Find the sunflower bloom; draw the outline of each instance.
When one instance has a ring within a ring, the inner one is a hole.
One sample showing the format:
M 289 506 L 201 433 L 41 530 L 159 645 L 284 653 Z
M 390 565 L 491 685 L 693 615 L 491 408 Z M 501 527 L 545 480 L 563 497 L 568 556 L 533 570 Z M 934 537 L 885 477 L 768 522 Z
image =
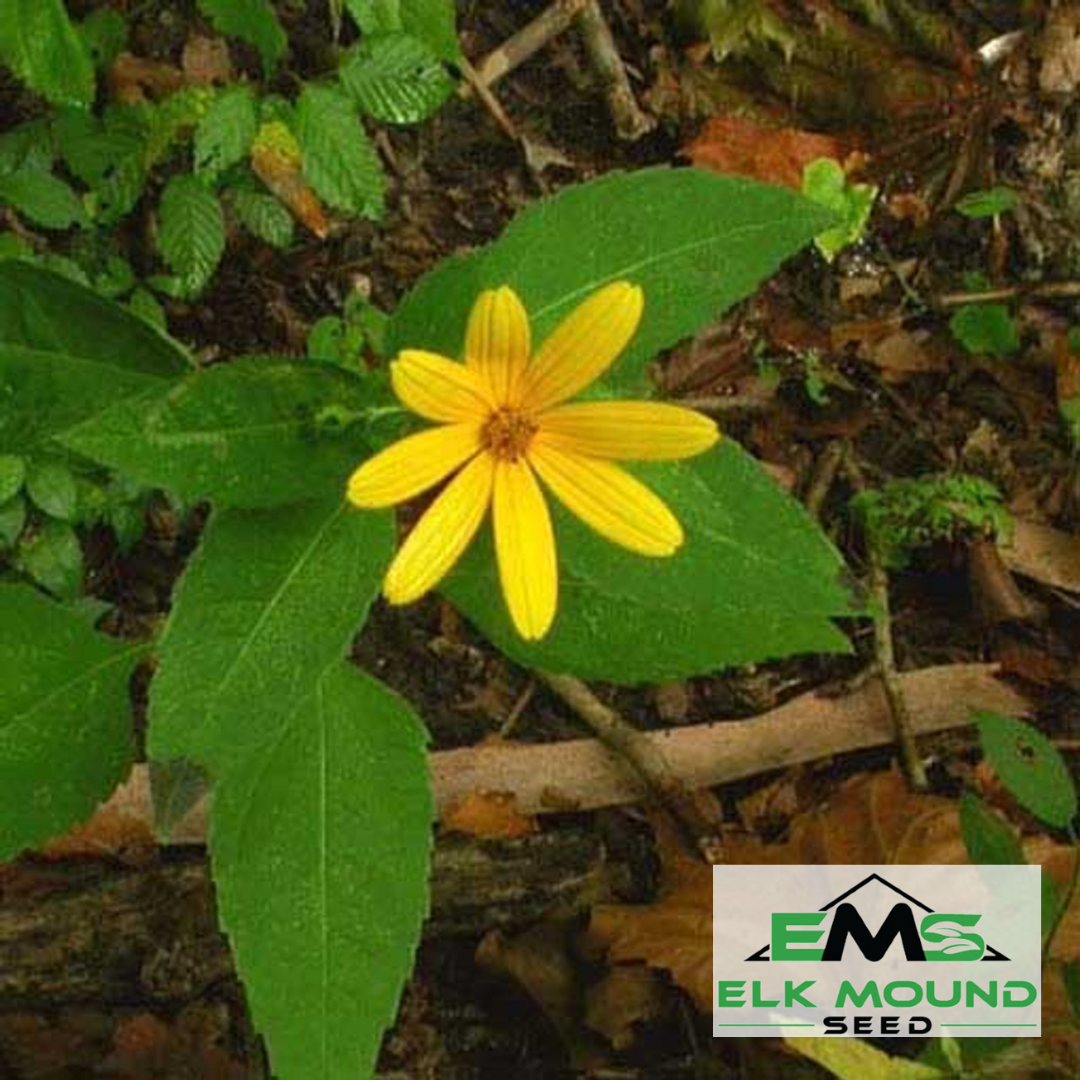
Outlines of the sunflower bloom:
M 608 540 L 647 557 L 671 556 L 684 541 L 681 525 L 663 501 L 614 461 L 673 460 L 698 454 L 715 444 L 720 435 L 713 420 L 687 408 L 647 401 L 568 402 L 609 368 L 636 332 L 644 306 L 641 288 L 619 281 L 596 291 L 576 308 L 532 354 L 528 316 L 517 294 L 507 286 L 481 293 L 468 319 L 463 363 L 421 350 L 403 350 L 390 365 L 393 389 L 406 408 L 437 425 L 396 442 L 361 465 L 348 481 L 348 499 L 359 508 L 380 508 L 402 503 L 449 479 L 401 546 L 387 573 L 383 591 L 390 604 L 409 604 L 437 585 L 460 558 L 491 509 L 499 577 L 507 608 L 518 633 L 527 640 L 538 640 L 549 630 L 557 610 L 558 578 L 555 538 L 542 484 L 575 515 Z

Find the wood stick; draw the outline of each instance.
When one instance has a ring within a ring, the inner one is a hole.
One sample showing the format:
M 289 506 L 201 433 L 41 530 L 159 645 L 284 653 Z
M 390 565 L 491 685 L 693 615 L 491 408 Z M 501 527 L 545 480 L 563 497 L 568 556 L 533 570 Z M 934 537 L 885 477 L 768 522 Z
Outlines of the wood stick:
M 772 770 L 866 748 L 891 744 L 895 737 L 890 708 L 880 683 L 876 679 L 840 698 L 821 691 L 809 692 L 755 718 L 702 724 L 642 734 L 661 751 L 673 775 L 689 789 L 716 786 Z M 430 763 L 437 805 L 441 814 L 475 792 L 511 792 L 520 811 L 531 814 L 587 810 L 642 801 L 649 797 L 648 787 L 630 769 L 592 738 L 553 743 L 471 747 L 432 753 Z M 919 735 L 968 726 L 972 710 L 987 710 L 1020 716 L 1028 710 L 1025 698 L 995 677 L 996 664 L 961 664 L 934 667 L 898 675 L 914 732 Z M 139 765 L 107 807 L 152 823 L 153 814 L 146 768 Z M 206 836 L 207 808 L 203 801 L 171 833 L 172 844 L 203 844 Z
M 489 87 L 529 59 L 567 29 L 590 0 L 556 0 L 536 17 L 477 63 L 475 69 L 477 78 L 484 86 Z
M 597 0 L 589 0 L 577 17 L 585 46 L 591 61 L 604 84 L 610 111 L 619 137 L 629 141 L 637 140 L 656 127 L 655 119 L 642 111 L 637 103 L 624 65 L 607 22 Z

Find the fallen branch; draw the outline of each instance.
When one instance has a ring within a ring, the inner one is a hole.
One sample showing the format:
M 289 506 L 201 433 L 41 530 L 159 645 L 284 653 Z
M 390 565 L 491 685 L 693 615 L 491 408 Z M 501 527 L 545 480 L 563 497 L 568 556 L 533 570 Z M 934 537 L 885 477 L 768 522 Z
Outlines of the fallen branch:
M 484 86 L 489 87 L 529 59 L 567 29 L 590 0 L 556 0 L 534 19 L 475 64 L 477 78 Z
M 689 789 L 716 786 L 772 770 L 866 748 L 891 744 L 896 736 L 888 703 L 880 683 L 875 680 L 840 698 L 821 691 L 808 693 L 752 719 L 715 722 L 643 734 L 662 753 L 673 776 Z M 608 752 L 598 740 L 584 739 L 545 744 L 491 745 L 435 752 L 430 759 L 436 801 L 441 814 L 477 791 L 512 793 L 518 810 L 533 814 L 594 809 L 643 801 L 649 797 L 648 789 L 635 772 Z M 1027 711 L 1025 698 L 995 677 L 996 665 L 964 664 L 928 668 L 898 676 L 914 732 L 921 735 L 969 725 L 972 710 L 989 710 L 1016 715 Z M 146 821 L 154 820 L 146 770 L 140 765 L 108 804 L 109 808 Z M 202 844 L 206 834 L 206 805 L 202 802 L 171 832 L 172 843 Z
M 604 84 L 609 108 L 619 137 L 630 142 L 636 140 L 656 128 L 656 120 L 643 112 L 637 103 L 624 65 L 607 22 L 596 0 L 590 0 L 577 16 L 578 26 L 591 61 Z

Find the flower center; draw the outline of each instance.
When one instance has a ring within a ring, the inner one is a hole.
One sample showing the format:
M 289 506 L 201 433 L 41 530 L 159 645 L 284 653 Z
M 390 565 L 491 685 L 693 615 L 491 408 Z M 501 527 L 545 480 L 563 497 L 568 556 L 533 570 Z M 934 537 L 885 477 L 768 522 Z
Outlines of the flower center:
M 481 440 L 484 447 L 498 459 L 510 461 L 515 461 L 524 454 L 533 436 L 538 429 L 536 424 L 526 413 L 507 407 L 502 407 L 492 412 L 481 432 Z

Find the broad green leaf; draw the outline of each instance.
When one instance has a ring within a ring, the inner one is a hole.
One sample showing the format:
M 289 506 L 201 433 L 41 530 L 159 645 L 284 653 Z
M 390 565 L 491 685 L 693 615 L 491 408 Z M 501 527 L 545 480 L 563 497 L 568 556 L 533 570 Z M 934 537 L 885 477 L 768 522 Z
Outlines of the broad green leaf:
M 84 615 L 49 600 L 28 586 L 0 585 L 0 791 L 0 862 L 61 833 L 90 815 L 96 805 L 106 799 L 131 765 L 133 750 L 128 680 L 146 646 L 108 638 L 92 630 Z
M 968 353 L 975 355 L 989 355 L 1000 359 L 1017 352 L 1020 342 L 1017 324 L 1007 305 L 998 303 L 967 304 L 958 308 L 949 320 L 949 327 L 954 337 Z
M 243 83 L 227 88 L 215 98 L 196 128 L 194 140 L 195 169 L 213 178 L 245 159 L 249 153 L 257 128 L 257 118 L 255 98 L 252 89 Z
M 90 57 L 61 0 L 0 0 L 0 62 L 7 66 L 31 88 L 55 104 L 91 105 L 94 97 L 94 72 Z
M 221 206 L 215 194 L 193 175 L 179 174 L 170 179 L 162 195 L 159 211 L 158 245 L 166 262 L 179 280 L 183 293 L 196 296 L 205 286 L 215 271 L 225 250 L 225 231 Z
M 159 668 L 151 688 L 150 752 L 160 762 L 184 757 L 208 769 L 215 778 L 257 748 L 271 746 L 283 734 L 294 712 L 313 694 L 315 682 L 329 665 L 343 658 L 348 642 L 377 592 L 391 550 L 393 535 L 389 514 L 363 514 L 344 505 L 340 497 L 269 512 L 223 511 L 215 515 L 175 594 L 172 613 L 160 643 Z
M 1016 191 L 1006 186 L 996 186 L 989 189 L 970 192 L 957 201 L 954 208 L 965 217 L 976 219 L 996 216 L 1015 208 L 1019 202 L 1019 197 Z
M 421 40 L 439 59 L 452 64 L 459 62 L 461 55 L 457 37 L 455 5 L 452 0 L 344 0 L 345 6 L 365 35 L 403 31 Z
M 0 133 L 0 175 L 6 175 L 23 169 L 48 171 L 52 167 L 56 154 L 56 148 L 49 124 L 43 118 L 23 122 Z
M 900 1057 L 893 1057 L 864 1041 L 854 1038 L 832 1038 L 828 1036 L 804 1037 L 784 1036 L 784 1043 L 790 1049 L 815 1062 L 840 1080 L 948 1080 L 950 1074 L 932 1066 Z
M 62 436 L 66 446 L 147 486 L 167 489 L 189 502 L 208 499 L 223 507 L 265 508 L 343 491 L 348 474 L 368 452 L 363 429 L 353 422 L 370 402 L 362 381 L 327 366 L 249 358 L 196 373 L 171 388 L 126 400 L 98 414 Z
M 276 67 L 287 47 L 287 39 L 270 0 L 198 0 L 200 10 L 207 16 L 218 33 L 238 38 L 252 45 L 259 53 L 264 70 L 268 74 Z
M 0 263 L 0 357 L 6 345 L 15 345 L 74 358 L 98 368 L 97 378 L 107 385 L 117 372 L 165 379 L 191 370 L 191 362 L 181 345 L 128 312 L 124 308 L 52 272 L 18 262 Z M 61 385 L 55 386 L 58 393 L 67 397 Z M 118 385 L 113 391 L 115 401 L 120 395 Z M 85 393 L 86 387 L 78 386 L 77 394 Z M 4 364 L 0 358 L 0 379 Z
M 1068 768 L 1059 751 L 1044 735 L 1031 725 L 994 713 L 979 711 L 976 715 L 983 751 L 1002 783 L 1022 807 L 1046 823 L 1059 828 L 1066 828 L 1076 815 L 1078 804 L 1076 787 Z
M 77 27 L 77 31 L 86 49 L 97 68 L 104 70 L 110 67 L 118 55 L 128 47 L 129 35 L 128 24 L 121 13 L 111 8 L 97 8 L 89 13 Z
M 396 32 L 365 37 L 351 51 L 339 69 L 340 80 L 363 111 L 374 118 L 390 123 L 403 124 L 418 122 L 433 114 L 453 92 L 454 84 L 439 60 L 421 40 L 406 33 Z
M 33 461 L 26 477 L 26 488 L 28 496 L 38 508 L 51 517 L 67 521 L 72 519 L 75 515 L 78 503 L 78 493 L 74 476 L 66 465 L 53 461 Z
M 242 764 L 216 777 L 210 847 L 221 922 L 231 940 L 256 1027 L 266 1039 L 275 1075 L 292 1080 L 359 1080 L 373 1076 L 383 1030 L 391 1024 L 427 908 L 426 880 L 432 812 L 422 726 L 407 705 L 371 678 L 342 663 L 335 663 L 294 707 L 277 736 Z
M 0 504 L 6 503 L 10 500 L 22 489 L 26 474 L 25 460 L 20 456 L 9 454 L 0 455 Z
M 1026 863 L 1018 834 L 1003 818 L 972 793 L 965 791 L 960 800 L 960 823 L 962 837 L 971 863 L 985 865 L 1006 865 Z
M 377 155 L 360 121 L 356 107 L 344 92 L 329 86 L 310 84 L 305 87 L 297 104 L 296 117 L 296 134 L 302 149 L 304 175 L 319 196 L 333 208 L 378 220 L 383 211 L 386 181 Z
M 650 559 L 616 548 L 556 506 L 554 520 L 560 563 L 560 600 L 555 625 L 541 642 L 527 643 L 511 627 L 499 586 L 489 531 L 484 532 L 446 583 L 444 593 L 508 656 L 529 667 L 619 683 L 657 682 L 803 652 L 846 652 L 850 647 L 829 617 L 853 613 L 847 593 L 838 580 L 843 569 L 839 555 L 800 506 L 780 490 L 732 440 L 725 440 L 716 450 L 685 463 L 633 468 L 672 507 L 687 533 L 684 546 L 670 559 Z
M 166 384 L 163 379 L 91 358 L 0 343 L 0 396 L 6 406 L 0 410 L 0 451 L 24 452 L 113 407 L 116 402 Z M 115 359 L 122 361 L 124 356 L 118 352 Z M 1 270 L 12 264 L 1 264 Z
M 63 600 L 75 600 L 81 595 L 84 571 L 82 551 L 77 535 L 70 524 L 62 520 L 50 519 L 34 528 L 22 539 L 14 560 L 17 567 L 46 590 Z
M 294 237 L 294 219 L 286 207 L 276 198 L 270 195 L 244 189 L 234 189 L 230 194 L 229 202 L 241 224 L 257 238 L 278 248 L 287 248 L 292 244 Z
M 20 214 L 35 224 L 50 229 L 62 230 L 86 222 L 86 215 L 81 201 L 70 186 L 52 173 L 41 169 L 26 168 L 0 177 L 0 202 L 7 202 Z
M 20 494 L 0 505 L 0 547 L 9 547 L 14 545 L 18 542 L 25 526 L 27 517 L 26 501 Z
M 539 341 L 587 295 L 612 280 L 627 279 L 644 287 L 645 311 L 640 331 L 607 378 L 608 386 L 640 390 L 646 386 L 645 365 L 661 351 L 716 320 L 726 308 L 747 296 L 787 258 L 835 221 L 833 215 L 788 190 L 695 169 L 654 168 L 628 174 L 616 174 L 570 188 L 521 212 L 497 241 L 477 253 L 444 260 L 405 299 L 390 322 L 388 346 L 392 354 L 402 348 L 432 348 L 456 356 L 460 351 L 468 308 L 482 289 L 506 283 L 516 288 L 531 316 L 535 341 Z

